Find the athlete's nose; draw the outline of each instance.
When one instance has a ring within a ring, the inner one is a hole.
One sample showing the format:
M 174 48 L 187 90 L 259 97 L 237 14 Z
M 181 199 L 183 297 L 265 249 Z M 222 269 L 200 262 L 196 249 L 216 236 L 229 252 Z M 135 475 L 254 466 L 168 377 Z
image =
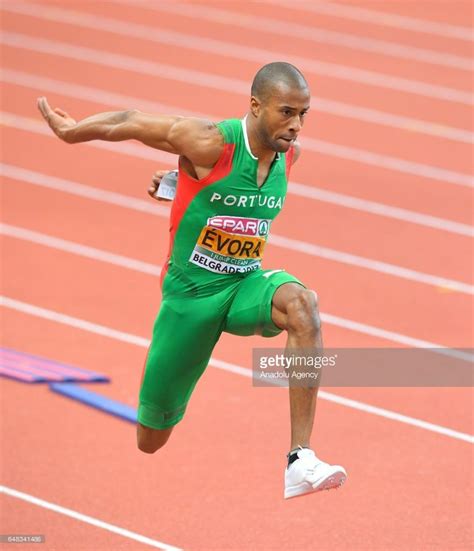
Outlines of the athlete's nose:
M 290 126 L 288 129 L 291 132 L 297 134 L 299 133 L 302 127 L 301 122 L 299 116 L 296 116 L 292 118 Z

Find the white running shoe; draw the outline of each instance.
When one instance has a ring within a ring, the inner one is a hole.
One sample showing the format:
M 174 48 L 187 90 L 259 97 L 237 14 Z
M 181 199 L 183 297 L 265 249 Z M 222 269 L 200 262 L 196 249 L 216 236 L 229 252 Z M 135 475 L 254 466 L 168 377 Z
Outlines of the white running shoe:
M 297 453 L 298 459 L 293 462 L 285 471 L 285 485 L 284 498 L 286 499 L 302 495 L 308 493 L 337 488 L 343 484 L 347 477 L 347 473 L 343 467 L 330 465 L 318 459 L 313 451 L 307 448 L 301 448 Z

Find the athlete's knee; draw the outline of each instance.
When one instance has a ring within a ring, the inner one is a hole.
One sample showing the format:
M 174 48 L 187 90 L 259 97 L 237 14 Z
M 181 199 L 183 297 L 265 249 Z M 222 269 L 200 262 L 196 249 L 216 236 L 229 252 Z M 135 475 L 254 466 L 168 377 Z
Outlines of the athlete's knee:
M 287 303 L 287 318 L 288 330 L 300 334 L 315 334 L 321 329 L 321 322 L 319 314 L 318 299 L 316 292 L 303 288 Z
M 159 430 L 144 426 L 139 423 L 137 425 L 137 445 L 139 450 L 145 453 L 152 454 L 164 446 L 170 437 L 172 431 L 172 427 L 163 430 Z

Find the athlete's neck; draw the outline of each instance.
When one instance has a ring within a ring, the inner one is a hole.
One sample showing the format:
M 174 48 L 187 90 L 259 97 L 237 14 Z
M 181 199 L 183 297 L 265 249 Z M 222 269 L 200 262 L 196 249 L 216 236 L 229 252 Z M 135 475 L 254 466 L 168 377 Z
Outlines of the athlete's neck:
M 249 145 L 252 154 L 261 162 L 272 162 L 276 155 L 276 152 L 273 150 L 268 148 L 259 138 L 254 122 L 253 118 L 251 114 L 247 114 L 245 122 L 246 126 Z

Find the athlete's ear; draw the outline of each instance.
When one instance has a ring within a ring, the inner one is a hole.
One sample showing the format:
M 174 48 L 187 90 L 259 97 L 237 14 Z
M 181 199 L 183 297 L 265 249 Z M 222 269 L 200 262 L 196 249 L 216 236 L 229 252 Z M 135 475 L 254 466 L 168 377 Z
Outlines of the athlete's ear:
M 254 117 L 258 117 L 260 113 L 261 107 L 261 101 L 257 98 L 255 96 L 251 96 L 250 101 L 250 110 L 252 114 Z

